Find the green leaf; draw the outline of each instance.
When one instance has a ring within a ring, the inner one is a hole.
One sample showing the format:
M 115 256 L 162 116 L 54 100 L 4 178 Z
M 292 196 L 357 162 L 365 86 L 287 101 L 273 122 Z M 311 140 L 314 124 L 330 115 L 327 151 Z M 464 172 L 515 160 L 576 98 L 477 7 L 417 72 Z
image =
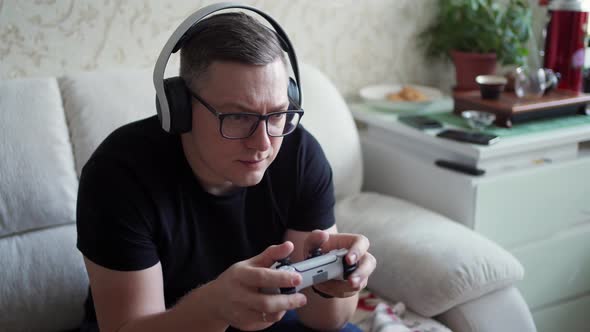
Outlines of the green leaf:
M 524 61 L 528 52 L 526 46 L 531 34 L 532 13 L 527 0 L 508 0 L 501 2 L 494 0 L 438 0 L 438 10 L 432 24 L 418 35 L 418 44 L 425 50 L 425 54 L 430 57 L 448 57 L 451 50 L 455 49 L 467 52 L 496 52 L 498 60 L 503 64 L 519 64 Z

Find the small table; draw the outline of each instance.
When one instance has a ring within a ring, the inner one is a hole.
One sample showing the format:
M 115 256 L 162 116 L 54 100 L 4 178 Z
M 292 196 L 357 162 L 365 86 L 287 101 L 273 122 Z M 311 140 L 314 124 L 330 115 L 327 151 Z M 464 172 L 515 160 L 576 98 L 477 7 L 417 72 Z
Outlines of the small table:
M 453 96 L 454 100 L 454 111 L 459 114 L 461 111 L 473 109 L 487 111 L 496 114 L 495 124 L 506 127 L 512 127 L 513 124 L 524 122 L 545 117 L 569 115 L 584 112 L 588 103 L 590 103 L 590 94 L 584 93 L 579 93 L 567 90 L 555 90 L 540 98 L 534 99 L 522 99 L 517 97 L 514 92 L 504 92 L 499 99 L 482 99 L 479 90 L 473 91 L 454 92 Z
M 540 332 L 545 323 L 557 326 L 555 320 L 563 321 L 563 326 L 586 326 L 586 314 L 590 299 L 590 177 L 590 124 L 579 125 L 534 133 L 502 137 L 499 143 L 489 146 L 481 146 L 442 139 L 435 136 L 438 130 L 421 131 L 397 121 L 400 113 L 378 112 L 363 104 L 352 104 L 350 108 L 357 122 L 365 161 L 365 189 L 396 196 L 438 212 L 473 229 L 504 247 L 518 258 L 526 270 L 526 279 L 517 285 L 531 308 Z M 483 176 L 474 176 L 439 167 L 434 162 L 439 159 L 448 160 L 487 170 Z M 430 112 L 452 112 L 452 101 L 448 100 Z

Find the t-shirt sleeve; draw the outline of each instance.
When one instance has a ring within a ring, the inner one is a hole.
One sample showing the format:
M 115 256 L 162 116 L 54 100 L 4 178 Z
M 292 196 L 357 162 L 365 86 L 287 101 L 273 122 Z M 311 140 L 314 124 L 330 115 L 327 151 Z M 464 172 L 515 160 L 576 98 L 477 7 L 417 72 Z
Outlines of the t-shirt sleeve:
M 77 246 L 84 256 L 97 264 L 110 269 L 125 271 L 140 270 L 155 265 L 159 260 L 153 235 L 152 222 L 154 213 L 149 203 L 149 197 L 144 191 L 137 178 L 130 169 L 111 161 L 102 161 L 92 160 L 84 166 L 80 179 L 77 206 Z
M 320 145 L 312 135 L 304 131 L 298 151 L 297 156 L 297 180 L 296 199 L 294 205 L 290 209 L 288 228 L 300 231 L 311 231 L 315 229 L 327 229 L 335 224 L 334 207 L 335 203 L 332 170 L 328 161 Z

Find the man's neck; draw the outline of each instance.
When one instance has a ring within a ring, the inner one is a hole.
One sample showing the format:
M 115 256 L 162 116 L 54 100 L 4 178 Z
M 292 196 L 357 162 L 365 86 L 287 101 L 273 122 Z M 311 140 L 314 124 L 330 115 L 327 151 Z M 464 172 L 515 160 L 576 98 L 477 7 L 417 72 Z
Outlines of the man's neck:
M 206 174 L 211 174 L 207 167 L 199 157 L 194 153 L 190 147 L 190 143 L 184 135 L 181 135 L 181 141 L 184 154 L 187 161 L 194 175 L 204 191 L 216 196 L 221 196 L 228 195 L 240 189 L 230 181 L 214 181 L 208 180 Z M 210 178 L 214 178 L 213 174 Z

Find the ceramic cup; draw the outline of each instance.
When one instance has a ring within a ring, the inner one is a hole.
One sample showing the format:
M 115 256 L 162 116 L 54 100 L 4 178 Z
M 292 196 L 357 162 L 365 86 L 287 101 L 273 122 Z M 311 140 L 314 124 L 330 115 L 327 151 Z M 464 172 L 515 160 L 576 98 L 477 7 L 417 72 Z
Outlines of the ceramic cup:
M 481 97 L 484 99 L 498 99 L 506 84 L 507 80 L 505 77 L 496 75 L 480 75 L 475 78 L 476 82 L 480 88 Z

